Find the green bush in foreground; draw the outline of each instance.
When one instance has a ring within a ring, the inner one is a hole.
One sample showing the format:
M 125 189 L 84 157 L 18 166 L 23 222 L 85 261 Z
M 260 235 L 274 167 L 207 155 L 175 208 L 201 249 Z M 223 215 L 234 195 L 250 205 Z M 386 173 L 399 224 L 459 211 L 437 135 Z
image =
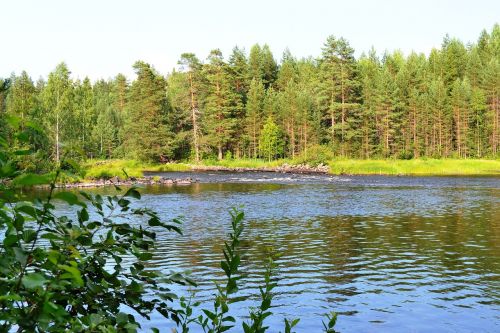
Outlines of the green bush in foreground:
M 156 313 L 173 320 L 184 333 L 193 325 L 200 325 L 205 332 L 217 333 L 230 330 L 237 320 L 229 314 L 230 304 L 236 300 L 231 297 L 238 289 L 240 256 L 238 248 L 243 228 L 243 211 L 231 210 L 231 230 L 229 241 L 225 243 L 221 267 L 227 278 L 225 285 L 218 285 L 212 310 L 202 309 L 203 315 L 192 319 L 193 308 L 200 305 L 180 299 L 180 310 L 174 306 L 177 296 L 168 288 L 174 284 L 196 284 L 179 274 L 164 275 L 157 271 L 146 269 L 145 263 L 152 258 L 157 230 L 162 229 L 181 234 L 178 220 L 165 224 L 153 210 L 133 207 L 132 202 L 142 197 L 134 186 L 124 191 L 116 187 L 118 195 L 104 196 L 82 192 L 78 196 L 72 192 L 54 191 L 61 172 L 58 168 L 52 178 L 18 171 L 16 160 L 22 150 L 11 151 L 6 141 L 0 136 L 0 332 L 136 332 L 141 328 L 138 319 L 149 320 L 151 314 Z M 251 309 L 249 322 L 243 323 L 244 332 L 266 332 L 265 318 L 271 315 L 272 291 L 275 285 L 271 278 L 274 264 L 271 259 L 260 293 L 262 301 L 258 309 Z M 47 197 L 24 202 L 19 196 L 19 188 L 47 183 L 51 186 Z M 53 200 L 63 201 L 77 208 L 75 217 L 57 215 Z M 336 317 L 330 317 L 324 332 L 333 332 Z M 285 320 L 284 332 L 289 333 L 298 322 Z M 127 265 L 123 265 L 123 256 L 128 258 Z

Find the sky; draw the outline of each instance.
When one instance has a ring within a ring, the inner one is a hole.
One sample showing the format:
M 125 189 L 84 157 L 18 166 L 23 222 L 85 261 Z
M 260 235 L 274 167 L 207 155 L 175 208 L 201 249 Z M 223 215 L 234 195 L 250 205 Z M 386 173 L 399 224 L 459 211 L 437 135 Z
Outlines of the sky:
M 120 73 L 133 77 L 132 64 L 138 60 L 149 62 L 163 75 L 175 68 L 182 52 L 192 52 L 204 61 L 211 49 L 219 48 L 227 58 L 235 45 L 245 48 L 247 52 L 254 43 L 268 44 L 278 61 L 283 51 L 287 46 L 295 57 L 319 56 L 324 42 L 329 35 L 345 37 L 356 51 L 357 56 L 373 47 L 380 53 L 400 49 L 406 54 L 412 51 L 428 53 L 433 47 L 440 47 L 444 36 L 448 34 L 465 42 L 475 42 L 483 29 L 490 31 L 494 24 L 500 22 L 500 0 L 415 0 L 411 1 L 381 0 L 304 0 L 300 1 L 292 0 L 181 0 L 173 1 L 139 0 L 135 1 L 123 0 L 0 0 L 0 20 L 2 27 L 0 54 L 0 78 L 26 70 L 35 81 L 41 76 L 45 77 L 62 61 L 66 62 L 74 78 L 109 79 Z

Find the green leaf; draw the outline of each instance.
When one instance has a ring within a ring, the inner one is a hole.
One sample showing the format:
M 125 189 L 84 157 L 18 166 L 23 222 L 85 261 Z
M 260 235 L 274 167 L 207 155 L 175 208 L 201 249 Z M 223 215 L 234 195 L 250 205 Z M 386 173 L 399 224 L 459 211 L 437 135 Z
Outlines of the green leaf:
M 129 319 L 127 314 L 122 312 L 119 312 L 116 316 L 116 321 L 118 325 L 123 325 L 129 322 Z
M 29 243 L 31 243 L 34 239 L 35 241 L 36 235 L 36 231 L 32 229 L 25 229 L 23 232 L 23 238 L 24 242 Z
M 217 318 L 216 314 L 208 310 L 204 309 L 202 310 L 205 314 L 210 320 L 215 321 Z
M 104 321 L 104 318 L 99 314 L 91 314 L 90 317 L 90 325 L 91 327 L 95 327 L 97 326 Z
M 13 234 L 9 234 L 11 235 L 6 236 L 3 241 L 3 244 L 5 248 L 10 248 L 13 244 L 17 243 L 18 239 L 17 235 Z
M 73 266 L 63 265 L 59 265 L 58 267 L 63 270 L 67 272 L 67 273 L 61 275 L 61 278 L 67 278 L 71 279 L 79 286 L 83 286 L 84 284 L 82 277 L 79 269 Z
M 128 189 L 126 193 L 125 192 L 124 197 L 131 197 L 139 200 L 140 198 L 141 200 L 141 195 L 137 189 L 133 187 L 129 189 Z
M 85 222 L 89 220 L 89 216 L 88 212 L 86 208 L 84 208 L 77 212 L 78 218 L 80 222 Z
M 35 289 L 43 286 L 47 281 L 45 277 L 42 274 L 38 273 L 32 273 L 25 275 L 22 279 L 22 283 L 25 288 L 30 289 Z
M 16 210 L 19 212 L 25 213 L 25 214 L 30 216 L 34 218 L 36 218 L 37 214 L 37 212 L 35 208 L 33 207 L 28 203 L 23 202 L 21 203 L 16 204 Z

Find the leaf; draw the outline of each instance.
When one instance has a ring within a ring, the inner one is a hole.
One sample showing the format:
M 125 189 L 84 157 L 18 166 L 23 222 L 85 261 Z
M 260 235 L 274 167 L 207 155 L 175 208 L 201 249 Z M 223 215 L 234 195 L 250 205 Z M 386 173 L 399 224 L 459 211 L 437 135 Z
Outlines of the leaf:
M 119 312 L 116 316 L 116 321 L 118 325 L 123 325 L 129 322 L 129 319 L 127 314 L 122 312 Z
M 128 191 L 124 194 L 124 197 L 131 197 L 139 200 L 140 198 L 141 200 L 141 195 L 137 189 L 133 187 L 129 188 L 131 189 L 126 190 Z
M 127 207 L 130 203 L 130 201 L 126 199 L 122 199 L 124 198 L 120 199 L 118 202 L 118 205 L 121 207 Z
M 80 222 L 85 222 L 89 220 L 89 216 L 88 212 L 86 208 L 84 208 L 77 212 L 78 218 Z
M 67 273 L 61 275 L 61 278 L 67 278 L 71 279 L 79 286 L 83 286 L 84 284 L 81 274 L 79 269 L 75 267 L 66 265 L 59 265 L 58 267 L 63 270 L 67 272 Z
M 34 239 L 35 241 L 36 235 L 36 231 L 32 229 L 25 229 L 23 232 L 23 238 L 24 242 L 29 243 L 31 243 Z
M 25 121 L 25 126 L 30 128 L 38 132 L 43 133 L 43 129 L 36 123 L 32 121 L 27 121 L 26 123 Z
M 19 212 L 25 213 L 25 214 L 30 216 L 36 219 L 37 213 L 36 209 L 29 204 L 24 202 L 22 203 L 18 203 L 16 206 L 16 210 Z
M 91 327 L 95 327 L 97 326 L 104 321 L 104 318 L 99 314 L 91 314 L 90 317 L 90 325 Z
M 10 248 L 13 244 L 17 243 L 18 239 L 17 235 L 13 234 L 11 234 L 7 236 L 3 239 L 3 244 L 5 248 Z
M 210 320 L 215 321 L 217 318 L 216 314 L 208 310 L 204 309 L 202 310 L 205 314 Z
M 22 279 L 22 283 L 25 288 L 30 289 L 34 289 L 42 287 L 47 281 L 45 277 L 42 274 L 38 273 L 32 273 L 25 275 Z
M 160 293 L 159 296 L 164 300 L 173 301 L 173 300 L 178 298 L 176 294 L 172 293 Z

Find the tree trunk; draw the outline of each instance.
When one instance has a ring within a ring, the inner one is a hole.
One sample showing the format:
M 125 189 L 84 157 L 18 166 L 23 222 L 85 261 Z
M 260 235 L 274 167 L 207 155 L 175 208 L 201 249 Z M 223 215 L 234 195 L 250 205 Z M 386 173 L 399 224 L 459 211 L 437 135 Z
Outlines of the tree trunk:
M 193 142 L 195 153 L 195 161 L 198 163 L 200 159 L 199 153 L 198 132 L 197 116 L 196 114 L 197 110 L 196 101 L 195 97 L 193 84 L 192 73 L 189 73 L 190 89 L 191 114 L 193 129 Z
M 56 162 L 59 162 L 60 158 L 59 143 L 59 115 L 57 112 L 56 117 L 56 152 Z

